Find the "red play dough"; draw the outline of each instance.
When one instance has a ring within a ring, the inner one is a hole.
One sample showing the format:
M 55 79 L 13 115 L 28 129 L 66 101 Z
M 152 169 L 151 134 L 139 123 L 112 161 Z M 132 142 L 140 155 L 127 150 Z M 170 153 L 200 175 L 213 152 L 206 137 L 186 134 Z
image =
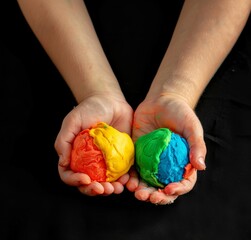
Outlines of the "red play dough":
M 192 165 L 193 164 L 189 163 L 185 166 L 185 171 L 183 175 L 183 178 L 186 179 L 187 179 L 194 173 L 195 169 Z
M 105 182 L 106 180 L 106 166 L 104 158 L 102 153 L 93 142 L 93 138 L 89 135 L 89 129 L 85 129 L 77 135 L 73 143 L 73 147 L 71 155 L 71 161 L 70 165 L 71 169 L 75 172 L 80 172 L 88 174 L 92 181 Z

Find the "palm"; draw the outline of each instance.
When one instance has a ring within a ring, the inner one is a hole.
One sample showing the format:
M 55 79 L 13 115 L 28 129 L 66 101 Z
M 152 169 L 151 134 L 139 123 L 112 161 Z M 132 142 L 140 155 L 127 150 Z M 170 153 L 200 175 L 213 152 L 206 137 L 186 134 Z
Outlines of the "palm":
M 190 128 L 189 126 L 194 123 L 197 119 L 191 108 L 183 101 L 170 99 L 165 97 L 162 97 L 154 101 L 149 101 L 141 103 L 137 109 L 134 116 L 134 123 L 133 136 L 134 140 L 135 140 L 142 135 L 150 132 L 154 130 L 162 127 L 166 127 L 179 134 L 187 138 L 191 133 L 189 132 Z
M 93 96 L 86 99 L 69 113 L 64 120 L 62 126 L 55 143 L 55 147 L 60 157 L 59 166 L 59 173 L 62 180 L 69 185 L 78 187 L 81 192 L 88 195 L 100 195 L 98 194 L 108 195 L 112 193 L 119 193 L 123 191 L 123 186 L 128 180 L 129 176 L 128 173 L 113 183 L 104 182 L 106 183 L 91 182 L 91 181 L 88 175 L 81 173 L 74 173 L 69 168 L 71 148 L 71 145 L 76 135 L 82 130 L 94 125 L 98 122 L 104 122 L 123 132 L 130 134 L 131 130 L 132 114 L 132 108 L 122 99 L 118 99 L 107 96 L 102 96 Z
M 141 136 L 159 128 L 166 127 L 181 135 L 187 139 L 190 147 L 190 161 L 196 169 L 203 169 L 198 162 L 197 159 L 199 155 L 205 156 L 206 149 L 203 139 L 203 131 L 199 121 L 193 111 L 188 105 L 188 104 L 181 99 L 163 96 L 155 100 L 142 102 L 137 109 L 134 116 L 133 133 L 132 137 L 135 141 Z M 178 183 L 168 184 L 164 191 L 161 192 L 154 188 L 148 186 L 142 182 L 138 182 L 135 171 L 131 174 L 135 176 L 127 183 L 128 190 L 135 191 L 135 195 L 139 200 L 150 201 L 153 203 L 165 204 L 174 201 L 177 197 L 179 195 L 186 193 L 192 189 L 196 181 L 196 171 L 194 170 L 192 175 L 187 179 L 185 179 Z

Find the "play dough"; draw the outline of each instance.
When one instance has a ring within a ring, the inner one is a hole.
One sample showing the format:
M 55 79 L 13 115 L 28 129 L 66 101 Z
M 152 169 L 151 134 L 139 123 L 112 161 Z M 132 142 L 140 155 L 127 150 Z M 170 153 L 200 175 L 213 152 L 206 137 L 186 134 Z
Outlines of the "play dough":
M 189 164 L 189 149 L 187 141 L 179 135 L 173 132 L 166 128 L 161 128 L 142 136 L 137 140 L 135 146 L 136 150 L 136 167 L 142 179 L 151 185 L 155 187 L 160 187 L 162 188 L 166 185 L 172 182 L 177 182 L 181 180 L 185 171 L 185 167 Z
M 80 172 L 88 174 L 91 180 L 101 182 L 111 182 L 117 180 L 119 177 L 128 172 L 128 171 L 134 162 L 134 145 L 129 135 L 121 132 L 103 122 L 99 122 L 96 126 L 84 130 L 79 133 L 74 140 L 71 155 L 71 161 L 70 165 L 71 169 L 75 172 Z

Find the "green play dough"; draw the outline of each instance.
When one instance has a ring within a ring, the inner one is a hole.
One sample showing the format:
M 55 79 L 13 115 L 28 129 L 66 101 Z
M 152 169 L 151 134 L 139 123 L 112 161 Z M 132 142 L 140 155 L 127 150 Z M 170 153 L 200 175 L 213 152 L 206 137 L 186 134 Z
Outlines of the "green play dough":
M 142 136 L 137 140 L 135 144 L 136 150 L 136 160 L 137 158 L 136 166 L 139 173 L 142 178 L 149 183 L 154 186 L 161 187 L 165 186 L 157 180 L 158 168 L 160 160 L 160 155 L 170 142 L 172 133 L 169 129 L 165 128 L 161 128 L 148 134 Z

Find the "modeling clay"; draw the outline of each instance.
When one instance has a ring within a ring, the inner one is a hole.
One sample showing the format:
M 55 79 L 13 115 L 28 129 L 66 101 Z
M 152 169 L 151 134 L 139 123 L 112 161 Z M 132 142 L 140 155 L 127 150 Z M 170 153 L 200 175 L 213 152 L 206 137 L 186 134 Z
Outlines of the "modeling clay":
M 182 180 L 186 165 L 190 166 L 189 161 L 189 147 L 187 141 L 179 135 L 173 132 L 166 128 L 161 128 L 142 136 L 137 140 L 135 146 L 136 150 L 136 167 L 142 179 L 151 185 L 155 187 L 159 187 L 163 188 L 164 186 L 172 182 L 177 182 Z
M 88 174 L 93 181 L 104 182 L 111 182 L 117 180 L 119 177 L 128 172 L 128 171 L 134 162 L 134 145 L 129 135 L 121 132 L 103 122 L 99 122 L 96 126 L 84 130 L 79 133 L 76 137 L 74 141 L 71 156 L 71 161 L 70 165 L 71 169 L 75 172 L 80 172 Z

